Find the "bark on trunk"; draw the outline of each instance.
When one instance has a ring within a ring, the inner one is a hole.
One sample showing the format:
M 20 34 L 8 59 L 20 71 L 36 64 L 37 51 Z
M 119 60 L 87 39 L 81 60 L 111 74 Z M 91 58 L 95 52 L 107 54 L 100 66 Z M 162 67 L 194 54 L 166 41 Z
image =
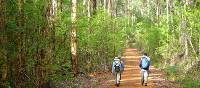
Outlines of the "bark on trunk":
M 6 20 L 4 19 L 6 19 L 5 12 L 5 6 L 6 8 L 5 4 L 5 0 L 1 0 L 0 3 L 0 12 L 1 10 L 0 19 L 0 33 L 2 33 L 0 36 L 0 44 L 3 46 L 5 46 L 7 42 L 7 38 L 6 34 L 5 25 Z M 2 69 L 2 73 L 0 81 L 5 82 L 7 79 L 8 70 L 8 66 L 7 62 L 6 64 L 8 58 L 7 57 L 7 52 L 6 47 L 2 47 L 4 48 L 0 49 L 0 53 L 1 59 L 0 61 L 5 62 L 5 63 L 3 63 L 2 67 L 1 71 Z M 4 85 L 3 87 L 5 87 Z
M 107 4 L 107 0 L 104 0 L 104 9 L 106 12 Z
M 112 15 L 112 0 L 108 0 L 108 13 L 111 17 Z
M 71 54 L 72 58 L 71 56 L 72 64 L 72 71 L 74 75 L 75 76 L 76 76 L 78 71 L 77 66 L 77 41 L 76 34 L 77 36 L 76 30 L 76 26 L 77 12 L 77 0 L 72 0 L 72 5 L 71 20 L 72 24 L 71 37 Z
M 96 13 L 97 7 L 97 1 L 95 0 L 93 0 L 93 15 L 97 14 Z

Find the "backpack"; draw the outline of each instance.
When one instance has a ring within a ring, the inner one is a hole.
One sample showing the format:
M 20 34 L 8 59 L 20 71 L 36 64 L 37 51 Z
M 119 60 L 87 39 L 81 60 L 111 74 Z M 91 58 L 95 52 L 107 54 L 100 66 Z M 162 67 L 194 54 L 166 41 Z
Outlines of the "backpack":
M 146 57 L 142 57 L 141 62 L 141 68 L 143 69 L 147 69 L 149 66 L 149 62 Z
M 120 72 L 121 71 L 120 68 L 120 62 L 117 63 L 115 62 L 116 63 L 114 67 L 115 67 L 115 72 Z

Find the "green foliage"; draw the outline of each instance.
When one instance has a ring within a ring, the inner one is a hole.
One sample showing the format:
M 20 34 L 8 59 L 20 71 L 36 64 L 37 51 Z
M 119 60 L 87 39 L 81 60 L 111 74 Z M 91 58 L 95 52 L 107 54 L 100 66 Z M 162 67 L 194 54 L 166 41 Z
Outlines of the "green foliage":
M 195 0 L 193 4 L 186 4 L 179 1 L 173 1 L 173 11 L 169 12 L 173 14 L 168 14 L 170 22 L 166 23 L 166 19 L 167 15 L 165 10 L 166 6 L 164 1 L 159 2 L 148 0 L 135 0 L 130 2 L 127 8 L 128 10 L 128 15 L 124 14 L 126 3 L 122 0 L 117 0 L 117 10 L 118 12 L 117 17 L 113 16 L 111 17 L 102 7 L 97 5 L 97 10 L 91 14 L 91 17 L 87 17 L 87 8 L 81 4 L 84 2 L 78 2 L 77 13 L 77 21 L 76 25 L 77 29 L 77 42 L 78 64 L 80 72 L 107 71 L 110 69 L 111 62 L 115 56 L 121 55 L 123 47 L 137 47 L 150 55 L 153 65 L 160 68 L 164 68 L 164 70 L 170 79 L 174 80 L 180 75 L 184 79 L 177 80 L 186 88 L 199 86 L 199 81 L 196 81 L 193 85 L 191 79 L 199 74 L 195 72 L 194 75 L 189 78 L 183 74 L 181 75 L 177 73 L 184 71 L 187 67 L 191 67 L 195 61 L 199 61 L 199 49 L 200 19 L 199 2 Z M 72 80 L 71 65 L 70 38 L 71 26 L 71 0 L 63 0 L 62 11 L 61 13 L 60 0 L 58 0 L 58 7 L 55 15 L 50 18 L 50 6 L 51 2 L 47 0 L 24 0 L 21 7 L 19 9 L 19 4 L 17 0 L 6 0 L 5 8 L 6 12 L 5 24 L 6 28 L 2 34 L 6 37 L 6 43 L 1 45 L 2 50 L 6 56 L 6 59 L 0 59 L 0 66 L 4 65 L 8 67 L 8 76 L 5 83 L 0 83 L 3 85 L 10 85 L 12 88 L 12 84 L 18 87 L 39 87 L 43 83 L 51 81 L 68 80 Z M 160 12 L 157 13 L 157 4 L 159 4 Z M 0 75 L 3 74 L 3 66 L 0 70 Z M 186 57 L 186 44 L 188 48 L 188 54 Z M 94 10 L 91 5 L 91 12 Z
M 199 88 L 200 84 L 200 81 L 199 80 L 195 80 L 191 78 L 186 76 L 186 77 L 178 79 L 177 82 L 182 85 L 183 88 Z
M 178 75 L 178 70 L 176 69 L 179 69 L 175 66 L 169 66 L 163 69 L 163 70 L 166 74 L 167 75 L 167 79 L 175 81 L 173 80 L 178 76 L 177 73 Z
M 167 21 L 167 14 L 166 9 L 162 9 L 162 14 L 159 15 L 159 17 L 152 13 L 157 13 L 155 9 L 154 8 L 155 4 L 151 4 L 144 2 L 136 0 L 136 1 L 132 3 L 134 8 L 130 9 L 133 13 L 138 13 L 136 14 L 135 15 L 137 20 L 135 22 L 137 23 L 132 26 L 136 28 L 136 29 L 133 34 L 135 35 L 133 40 L 137 41 L 136 42 L 136 47 L 137 47 L 144 52 L 146 52 L 150 55 L 151 61 L 153 65 L 159 68 L 163 68 L 167 75 L 170 80 L 176 80 L 180 77 L 183 77 L 183 81 L 179 82 L 184 84 L 180 84 L 187 88 L 197 87 L 196 83 L 193 84 L 196 86 L 192 86 L 192 83 L 183 83 L 187 81 L 185 80 L 191 81 L 191 79 L 187 79 L 187 77 L 183 76 L 187 74 L 177 74 L 180 73 L 184 73 L 188 71 L 190 71 L 191 67 L 195 65 L 194 63 L 199 60 L 199 52 L 199 41 L 200 27 L 198 19 L 199 21 L 200 15 L 199 7 L 199 2 L 197 1 L 193 1 L 196 3 L 190 4 L 182 3 L 179 1 L 175 1 L 171 4 L 173 4 L 173 12 L 170 12 L 171 8 L 169 8 L 168 20 L 168 24 L 166 21 Z M 146 12 L 150 11 L 150 14 L 140 14 L 140 7 L 141 5 L 145 5 L 147 7 L 143 7 L 143 13 L 148 13 Z M 165 2 L 160 2 L 158 3 L 162 6 L 158 8 L 163 8 L 167 7 Z M 197 76 L 191 76 L 191 78 L 195 78 Z M 186 53 L 186 48 L 188 51 L 188 53 Z M 148 8 L 148 5 L 150 5 L 150 8 Z M 154 1 L 150 2 L 151 3 Z M 196 67 L 195 70 L 197 69 Z
M 104 67 L 110 67 L 110 60 L 120 52 L 117 51 L 121 51 L 122 48 L 124 44 L 124 40 L 125 30 L 121 30 L 122 27 L 115 27 L 119 25 L 122 26 L 123 26 L 121 17 L 120 19 L 113 19 L 106 13 L 102 10 L 97 10 L 96 13 L 96 15 L 93 15 L 92 18 L 87 18 L 86 16 L 81 16 L 78 20 L 77 24 L 78 28 L 78 50 L 79 64 L 80 71 L 86 72 L 101 71 L 105 71 Z

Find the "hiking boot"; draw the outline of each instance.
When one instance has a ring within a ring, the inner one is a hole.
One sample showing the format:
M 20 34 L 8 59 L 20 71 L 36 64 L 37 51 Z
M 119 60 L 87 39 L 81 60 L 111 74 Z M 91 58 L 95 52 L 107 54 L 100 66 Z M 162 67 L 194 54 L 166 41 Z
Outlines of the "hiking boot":
M 119 87 L 119 84 L 115 84 L 115 86 Z
M 147 83 L 145 83 L 145 86 L 147 86 Z

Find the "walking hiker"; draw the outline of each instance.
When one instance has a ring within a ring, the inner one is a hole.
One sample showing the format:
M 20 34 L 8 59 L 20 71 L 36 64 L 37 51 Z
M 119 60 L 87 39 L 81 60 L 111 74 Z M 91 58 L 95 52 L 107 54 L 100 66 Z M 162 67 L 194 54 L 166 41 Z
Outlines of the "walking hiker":
M 149 73 L 150 61 L 150 59 L 147 55 L 147 53 L 144 53 L 144 54 L 141 58 L 139 66 L 141 70 L 141 84 L 144 85 L 144 83 L 146 87 L 147 85 L 148 77 Z
M 123 72 L 124 66 L 123 62 L 120 60 L 120 57 L 115 57 L 112 65 L 112 72 L 115 77 L 115 85 L 118 86 L 119 86 L 121 78 L 121 73 Z

